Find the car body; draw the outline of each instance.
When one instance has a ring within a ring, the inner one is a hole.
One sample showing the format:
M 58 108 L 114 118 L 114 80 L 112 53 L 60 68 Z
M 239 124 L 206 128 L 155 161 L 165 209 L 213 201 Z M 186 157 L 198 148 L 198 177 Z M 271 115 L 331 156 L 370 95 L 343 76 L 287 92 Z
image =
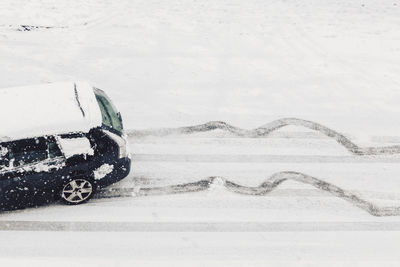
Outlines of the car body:
M 50 201 L 56 197 L 68 204 L 80 204 L 90 199 L 98 188 L 107 186 L 126 177 L 130 173 L 131 160 L 120 114 L 104 92 L 85 83 L 56 83 L 27 87 L 0 89 L 0 99 L 8 101 L 0 112 L 0 124 L 5 126 L 0 129 L 0 206 L 7 209 L 19 208 Z M 7 112 L 4 107 L 14 107 L 14 101 L 17 107 Z

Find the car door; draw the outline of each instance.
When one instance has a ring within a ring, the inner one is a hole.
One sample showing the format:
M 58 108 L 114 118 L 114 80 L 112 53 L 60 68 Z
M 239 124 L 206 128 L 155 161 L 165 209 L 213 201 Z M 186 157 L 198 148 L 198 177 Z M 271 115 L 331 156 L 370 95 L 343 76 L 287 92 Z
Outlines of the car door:
M 5 193 L 9 187 L 11 181 L 12 180 L 8 178 L 11 177 L 12 171 L 10 167 L 9 160 L 9 151 L 8 147 L 9 143 L 3 142 L 4 143 L 0 143 L 0 208 L 1 206 L 2 208 L 6 201 L 6 198 Z
M 55 137 L 37 137 L 39 138 L 24 139 L 8 143 L 8 167 L 3 176 L 6 180 L 4 188 L 4 193 L 7 204 L 13 207 L 17 207 L 35 205 L 47 200 L 47 198 L 51 198 L 52 189 L 56 187 L 57 183 L 60 179 L 59 175 L 61 170 L 65 164 L 65 160 L 54 138 Z

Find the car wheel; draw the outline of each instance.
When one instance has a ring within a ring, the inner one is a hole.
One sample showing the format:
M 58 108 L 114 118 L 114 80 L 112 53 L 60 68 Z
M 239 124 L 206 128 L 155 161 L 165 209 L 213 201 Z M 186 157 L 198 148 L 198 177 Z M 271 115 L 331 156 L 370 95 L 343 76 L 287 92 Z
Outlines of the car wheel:
M 71 205 L 75 205 L 83 203 L 87 201 L 93 196 L 95 189 L 95 187 L 93 183 L 90 179 L 82 178 L 75 178 L 73 179 L 68 181 L 63 187 L 61 191 L 61 198 L 64 203 Z

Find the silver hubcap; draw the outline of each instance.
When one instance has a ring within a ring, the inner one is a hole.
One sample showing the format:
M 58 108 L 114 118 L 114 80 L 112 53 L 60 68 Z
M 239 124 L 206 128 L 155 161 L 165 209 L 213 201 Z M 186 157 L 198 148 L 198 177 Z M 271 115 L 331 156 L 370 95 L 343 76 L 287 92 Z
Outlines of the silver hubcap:
M 84 201 L 89 198 L 93 191 L 93 189 L 91 183 L 86 180 L 82 179 L 76 179 L 69 182 L 69 183 L 65 185 L 62 191 L 62 198 L 71 203 L 79 203 Z

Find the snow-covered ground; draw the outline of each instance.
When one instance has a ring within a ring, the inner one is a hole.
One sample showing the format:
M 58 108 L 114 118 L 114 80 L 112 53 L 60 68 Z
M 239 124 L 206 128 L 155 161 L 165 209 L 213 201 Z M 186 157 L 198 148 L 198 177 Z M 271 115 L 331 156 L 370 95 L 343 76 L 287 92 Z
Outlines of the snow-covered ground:
M 318 0 L 226 1 L 222 0 L 214 1 L 174 0 L 170 1 L 92 0 L 79 1 L 27 0 L 5 0 L 0 2 L 0 87 L 16 86 L 63 80 L 87 80 L 108 92 L 121 110 L 128 128 L 139 128 L 190 125 L 213 120 L 223 120 L 242 127 L 253 128 L 280 117 L 297 117 L 317 121 L 345 133 L 365 135 L 400 135 L 400 124 L 396 121 L 400 108 L 397 102 L 400 98 L 399 83 L 400 2 L 396 0 Z M 40 28 L 29 31 L 17 31 L 21 25 L 56 27 L 49 29 Z
M 127 129 L 185 126 L 218 119 L 249 130 L 282 117 L 295 117 L 316 121 L 346 135 L 361 146 L 393 145 L 399 142 L 400 125 L 398 121 L 400 93 L 400 2 L 396 0 L 350 0 L 192 1 L 176 0 L 166 1 L 94 0 L 70 1 L 2 0 L 0 4 L 0 88 L 68 80 L 86 80 L 107 92 L 121 110 Z M 309 185 L 288 180 L 266 196 L 236 195 L 217 182 L 206 191 L 172 195 L 100 197 L 80 206 L 65 206 L 58 204 L 0 214 L 0 265 L 77 266 L 163 265 L 288 266 L 358 266 L 398 266 L 400 261 L 397 245 L 400 241 L 400 216 L 375 217 L 350 202 Z M 275 173 L 285 171 L 301 172 L 338 186 L 379 207 L 400 208 L 399 156 L 394 155 L 354 156 L 332 139 L 296 128 L 293 133 L 278 132 L 267 138 L 238 138 L 215 132 L 185 136 L 130 138 L 133 155 L 132 175 L 112 187 L 118 192 L 128 189 L 137 192 L 144 187 L 158 187 L 198 181 L 211 176 L 219 176 L 243 186 L 258 186 Z
M 293 137 L 243 138 L 221 137 L 219 132 L 181 136 L 131 138 L 130 143 L 134 159 L 130 176 L 111 187 L 117 194 L 101 195 L 81 206 L 66 206 L 58 203 L 38 208 L 3 213 L 0 217 L 0 228 L 7 231 L 0 232 L 0 257 L 8 264 L 22 264 L 29 260 L 41 266 L 61 262 L 65 264 L 122 265 L 182 266 L 187 265 L 262 266 L 269 265 L 287 266 L 382 265 L 397 265 L 400 260 L 396 248 L 400 238 L 400 216 L 374 216 L 350 202 L 309 185 L 293 181 L 287 181 L 265 196 L 240 195 L 229 191 L 217 180 L 205 191 L 192 193 L 172 194 L 165 192 L 149 196 L 134 194 L 142 188 L 152 188 L 198 181 L 209 176 L 221 176 L 241 185 L 258 186 L 278 171 L 293 170 L 309 174 L 348 190 L 379 207 L 400 207 L 400 170 L 397 156 L 353 156 L 334 141 L 326 137 L 298 138 Z M 133 194 L 127 193 L 125 189 L 133 189 Z M 285 136 L 299 133 L 287 132 Z

